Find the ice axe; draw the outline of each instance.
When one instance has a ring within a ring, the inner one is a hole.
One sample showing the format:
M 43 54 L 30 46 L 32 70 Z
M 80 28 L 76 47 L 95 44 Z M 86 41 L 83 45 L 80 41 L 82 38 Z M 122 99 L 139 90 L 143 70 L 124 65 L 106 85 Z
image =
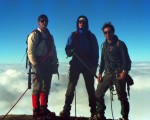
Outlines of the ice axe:
M 70 51 L 73 53 L 73 54 L 83 65 L 91 74 L 93 74 L 95 78 L 99 78 L 98 77 L 96 74 L 92 73 L 91 69 L 89 67 L 78 55 L 79 54 L 75 54 L 77 53 L 73 50 Z

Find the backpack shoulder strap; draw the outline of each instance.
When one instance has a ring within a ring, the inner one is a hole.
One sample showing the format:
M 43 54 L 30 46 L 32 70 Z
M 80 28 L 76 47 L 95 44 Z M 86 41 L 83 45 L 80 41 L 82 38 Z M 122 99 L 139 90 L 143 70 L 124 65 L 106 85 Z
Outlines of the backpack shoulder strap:
M 47 42 L 47 46 L 49 50 L 52 50 L 53 38 L 53 37 L 47 28 L 48 36 L 48 38 L 46 42 Z
M 78 33 L 79 32 L 75 31 L 73 32 L 72 33 L 72 40 L 75 40 L 77 37 Z
M 42 36 L 39 30 L 36 29 L 31 32 L 36 32 L 38 35 L 38 43 L 36 45 L 36 49 L 39 44 L 40 44 L 42 40 Z
M 37 47 L 42 40 L 42 36 L 39 30 L 35 29 L 36 30 L 33 30 L 30 34 L 34 32 L 36 32 L 37 33 L 39 38 L 38 37 L 38 42 L 36 46 Z M 28 40 L 29 34 L 27 37 L 26 44 L 28 44 Z
M 73 31 L 75 32 L 72 32 L 71 41 L 72 39 L 72 45 L 74 45 L 74 41 L 76 41 L 78 36 L 78 32 L 77 31 Z

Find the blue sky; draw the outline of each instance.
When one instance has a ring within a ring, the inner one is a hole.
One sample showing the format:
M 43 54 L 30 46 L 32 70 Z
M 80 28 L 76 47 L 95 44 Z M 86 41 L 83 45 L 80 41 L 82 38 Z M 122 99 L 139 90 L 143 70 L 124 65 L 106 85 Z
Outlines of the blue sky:
M 1 55 L 0 63 L 25 63 L 25 58 L 23 59 L 25 53 L 26 43 L 26 37 L 30 32 L 38 27 L 37 23 L 37 19 L 40 14 L 46 14 L 49 18 L 49 23 L 48 27 L 50 31 L 54 36 L 55 42 L 57 48 L 58 56 L 60 62 L 68 62 L 69 59 L 66 59 L 65 51 L 64 50 L 66 42 L 68 37 L 76 28 L 76 20 L 79 15 L 85 15 L 88 17 L 90 30 L 95 34 L 98 40 L 99 46 L 104 41 L 104 37 L 101 28 L 104 23 L 110 21 L 112 22 L 116 29 L 116 33 L 120 39 L 124 41 L 127 44 L 132 61 L 150 61 L 150 57 L 149 53 L 150 49 L 149 31 L 150 23 L 149 25 L 150 17 L 150 11 L 149 13 L 150 4 L 148 0 L 25 0 L 27 1 L 21 0 L 1 0 L 0 9 L 1 21 L 0 19 L 1 32 L 0 57 Z

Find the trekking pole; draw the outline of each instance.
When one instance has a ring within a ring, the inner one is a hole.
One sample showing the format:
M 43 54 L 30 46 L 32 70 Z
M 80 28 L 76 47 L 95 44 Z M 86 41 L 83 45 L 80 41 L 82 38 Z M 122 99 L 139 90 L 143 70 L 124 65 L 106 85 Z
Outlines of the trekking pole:
M 24 92 L 16 102 L 10 109 L 4 116 L 1 120 L 4 120 L 5 118 L 9 113 L 16 105 L 21 99 L 25 94 L 29 88 L 27 88 Z M 32 86 L 32 83 L 36 80 L 34 79 L 38 79 L 35 77 L 32 82 L 31 84 Z

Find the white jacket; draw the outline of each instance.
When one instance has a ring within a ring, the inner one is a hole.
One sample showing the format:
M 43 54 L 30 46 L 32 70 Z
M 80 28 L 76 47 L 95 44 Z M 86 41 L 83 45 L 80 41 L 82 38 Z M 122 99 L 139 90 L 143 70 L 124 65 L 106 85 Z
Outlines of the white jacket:
M 35 31 L 30 34 L 27 41 L 28 45 L 28 49 L 27 51 L 29 60 L 32 65 L 36 65 L 37 63 L 36 56 L 41 56 L 41 57 L 46 55 L 48 51 L 47 44 L 46 46 L 46 41 L 44 40 L 48 39 L 48 32 L 45 32 L 45 33 L 38 28 L 38 29 L 41 33 L 42 37 L 42 40 L 41 41 L 38 45 L 37 47 L 38 40 L 39 38 L 38 33 L 35 32 Z M 54 62 L 58 63 L 58 61 L 56 49 L 54 42 L 53 36 L 51 35 L 52 40 L 51 45 L 52 43 L 51 47 L 53 47 L 49 49 L 51 50 L 50 52 L 50 56 L 52 56 L 52 57 L 54 61 Z

